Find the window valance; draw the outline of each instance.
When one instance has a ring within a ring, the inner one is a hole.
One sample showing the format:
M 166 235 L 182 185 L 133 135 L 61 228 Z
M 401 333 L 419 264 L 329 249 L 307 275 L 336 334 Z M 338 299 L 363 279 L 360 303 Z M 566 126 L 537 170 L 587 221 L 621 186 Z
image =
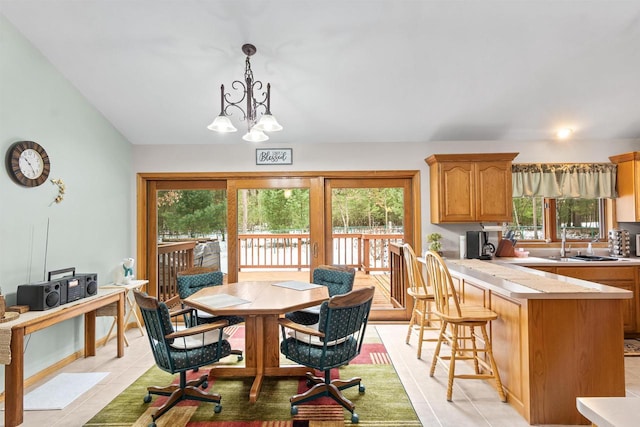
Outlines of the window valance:
M 581 164 L 577 163 L 561 164 L 554 164 L 545 163 L 541 164 L 512 164 L 512 175 L 513 197 L 579 198 L 617 198 L 616 187 L 616 177 L 617 165 L 612 163 L 597 163 Z

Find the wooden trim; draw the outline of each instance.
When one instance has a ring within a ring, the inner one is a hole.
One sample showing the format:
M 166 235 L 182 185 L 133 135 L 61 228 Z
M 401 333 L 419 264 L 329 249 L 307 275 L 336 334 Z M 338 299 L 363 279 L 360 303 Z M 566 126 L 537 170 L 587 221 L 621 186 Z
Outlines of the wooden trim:
M 437 162 L 470 162 L 507 161 L 511 161 L 520 153 L 465 153 L 463 154 L 434 154 L 426 158 L 425 161 L 430 167 Z

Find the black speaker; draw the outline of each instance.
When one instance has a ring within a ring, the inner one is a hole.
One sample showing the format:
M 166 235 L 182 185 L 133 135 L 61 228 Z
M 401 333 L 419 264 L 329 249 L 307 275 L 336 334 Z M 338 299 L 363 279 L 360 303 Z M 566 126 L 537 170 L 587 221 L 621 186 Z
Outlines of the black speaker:
M 79 278 L 84 278 L 85 284 L 85 297 L 88 297 L 96 295 L 98 290 L 97 275 L 96 273 L 80 273 L 75 276 Z
M 60 305 L 61 297 L 61 284 L 58 280 L 51 282 L 47 282 L 32 284 L 19 285 L 17 289 L 17 305 L 28 305 L 31 311 L 42 311 L 57 307 Z

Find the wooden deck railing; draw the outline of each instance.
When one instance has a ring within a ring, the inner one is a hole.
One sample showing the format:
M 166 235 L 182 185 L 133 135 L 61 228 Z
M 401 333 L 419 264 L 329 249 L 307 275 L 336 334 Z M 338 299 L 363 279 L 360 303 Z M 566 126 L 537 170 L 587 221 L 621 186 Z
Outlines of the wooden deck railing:
M 291 268 L 299 270 L 310 267 L 310 237 L 308 233 L 294 234 L 283 233 L 279 234 L 238 234 L 238 248 L 239 270 L 248 269 L 272 269 Z M 336 233 L 333 237 L 333 259 L 330 263 L 350 266 L 368 273 L 372 271 L 389 271 L 389 244 L 394 243 L 401 243 L 403 239 L 403 234 Z
M 193 266 L 194 264 L 194 249 L 196 245 L 197 241 L 185 241 L 187 242 L 165 243 L 160 243 L 157 248 L 158 258 L 158 297 L 162 302 L 176 295 L 177 295 L 177 273 Z
M 242 234 L 238 236 L 238 246 L 239 271 L 246 271 L 252 269 L 293 269 L 300 270 L 310 268 L 310 237 L 308 233 L 292 234 L 285 233 L 277 234 Z M 333 260 L 326 261 L 330 263 L 350 266 L 366 273 L 389 271 L 393 264 L 391 251 L 394 244 L 401 244 L 404 236 L 398 233 L 381 234 L 367 233 L 335 233 L 333 237 Z M 194 265 L 194 251 L 197 241 L 158 244 L 158 298 L 164 301 L 177 294 L 177 273 Z M 392 297 L 401 302 L 404 298 L 404 292 L 394 291 L 392 285 Z

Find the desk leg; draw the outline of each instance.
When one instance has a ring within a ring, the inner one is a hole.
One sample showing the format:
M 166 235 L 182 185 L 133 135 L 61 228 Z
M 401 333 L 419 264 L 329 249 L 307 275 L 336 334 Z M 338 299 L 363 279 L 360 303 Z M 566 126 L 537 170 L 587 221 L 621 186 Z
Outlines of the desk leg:
M 96 311 L 94 310 L 89 312 L 85 313 L 84 344 L 85 348 L 84 353 L 84 357 L 92 356 L 96 356 Z
M 117 303 L 117 316 L 116 320 L 117 326 L 117 357 L 124 357 L 124 343 L 125 339 L 124 330 L 124 324 L 125 302 L 125 293 L 122 293 Z
M 6 427 L 14 427 L 23 423 L 23 405 L 24 383 L 24 329 L 20 328 L 12 329 L 12 335 L 10 347 L 11 351 L 11 363 L 5 366 L 5 412 L 4 419 Z

